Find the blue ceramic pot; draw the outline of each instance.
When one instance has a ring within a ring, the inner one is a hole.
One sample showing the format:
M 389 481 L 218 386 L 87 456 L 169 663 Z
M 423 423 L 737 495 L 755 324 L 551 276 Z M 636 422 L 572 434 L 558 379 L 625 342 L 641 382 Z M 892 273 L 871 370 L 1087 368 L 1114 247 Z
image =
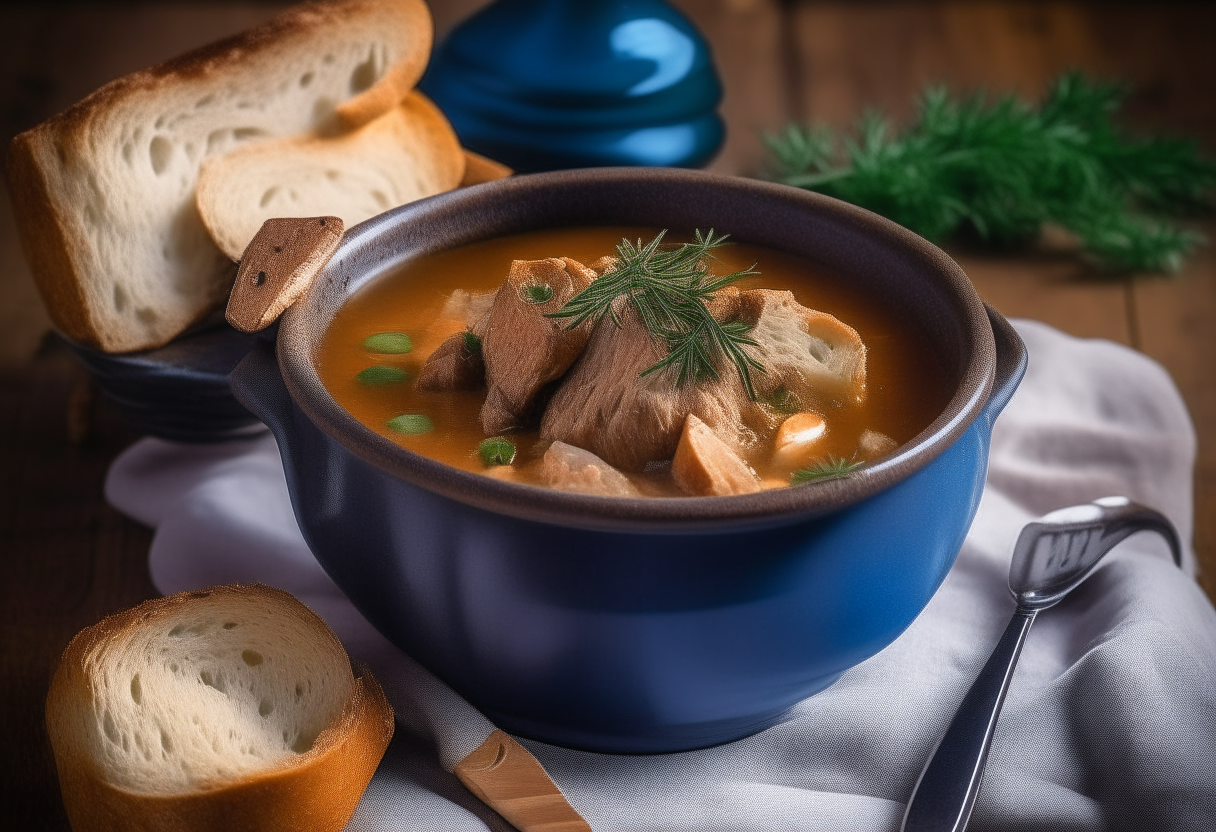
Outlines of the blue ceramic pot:
M 318 560 L 361 611 L 387 636 L 510 732 L 562 745 L 612 752 L 662 752 L 706 746 L 753 733 L 894 640 L 923 609 L 952 565 L 977 508 L 984 482 L 991 426 L 1025 371 L 1025 349 L 1000 315 L 985 307 L 957 265 L 925 240 L 875 215 L 821 196 L 778 185 L 677 170 L 606 169 L 515 177 L 399 208 L 352 229 L 314 285 L 281 322 L 276 346 L 260 343 L 233 374 L 234 392 L 272 428 L 280 444 L 298 523 Z M 337 405 L 318 379 L 312 357 L 333 315 L 352 292 L 415 255 L 504 234 L 555 226 L 627 223 L 686 229 L 712 226 L 744 240 L 805 255 L 918 322 L 954 379 L 955 393 L 941 417 L 891 457 L 841 479 L 729 498 L 613 499 L 579 495 L 511 483 L 457 470 L 410 452 L 361 425 Z
M 441 106 L 466 146 L 523 172 L 606 165 L 699 166 L 708 163 L 724 141 L 724 125 L 716 110 L 723 93 L 706 42 L 686 18 L 662 0 L 497 0 L 461 24 L 436 50 L 420 87 Z

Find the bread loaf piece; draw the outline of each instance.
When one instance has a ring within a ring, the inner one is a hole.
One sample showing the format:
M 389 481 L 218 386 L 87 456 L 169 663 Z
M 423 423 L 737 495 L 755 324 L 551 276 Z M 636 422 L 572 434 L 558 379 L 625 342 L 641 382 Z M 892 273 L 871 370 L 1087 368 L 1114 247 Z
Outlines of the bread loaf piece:
M 418 81 L 429 55 L 433 31 L 428 8 L 421 0 L 329 0 L 296 7 L 249 31 L 152 68 L 113 81 L 54 118 L 16 137 L 9 150 L 8 173 L 23 248 L 54 323 L 71 339 L 112 353 L 160 346 L 200 319 L 225 298 L 234 272 L 231 262 L 212 242 L 198 215 L 193 192 L 202 161 L 256 139 L 314 131 L 333 132 L 363 124 L 392 109 Z
M 460 184 L 466 164 L 459 140 L 444 116 L 424 95 L 412 91 L 401 104 L 357 130 L 332 137 L 309 135 L 255 142 L 204 162 L 198 179 L 196 201 L 203 222 L 216 244 L 232 259 L 237 261 L 267 218 L 279 217 L 339 216 L 346 228 L 407 202 L 451 190 Z
M 70 643 L 53 678 L 45 712 L 67 814 L 75 832 L 111 830 L 339 830 L 346 824 L 392 737 L 394 717 L 382 691 L 371 674 L 354 675 L 343 647 L 320 619 L 289 594 L 262 586 L 228 585 L 156 599 L 110 617 L 78 634 Z

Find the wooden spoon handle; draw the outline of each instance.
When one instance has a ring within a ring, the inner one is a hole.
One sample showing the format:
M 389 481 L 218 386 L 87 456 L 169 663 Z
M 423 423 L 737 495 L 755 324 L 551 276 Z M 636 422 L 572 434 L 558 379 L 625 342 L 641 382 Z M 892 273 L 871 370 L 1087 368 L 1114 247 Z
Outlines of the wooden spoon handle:
M 521 832 L 591 832 L 590 827 L 570 804 L 533 755 L 505 732 L 495 729 L 485 742 L 456 765 L 453 774 L 480 799 L 496 811 Z
M 335 216 L 305 218 L 274 218 L 266 220 L 247 247 L 241 259 L 226 310 L 226 318 L 231 325 L 244 332 L 256 332 L 270 325 L 288 307 L 298 299 L 329 260 L 340 243 L 344 230 L 343 220 Z

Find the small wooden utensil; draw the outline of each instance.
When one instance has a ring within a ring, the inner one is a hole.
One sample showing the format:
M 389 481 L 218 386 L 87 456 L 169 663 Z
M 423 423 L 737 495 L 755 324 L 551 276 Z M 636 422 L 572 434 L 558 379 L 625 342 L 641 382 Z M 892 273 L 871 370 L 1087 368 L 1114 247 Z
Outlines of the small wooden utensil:
M 569 803 L 538 761 L 530 752 L 502 730 L 494 730 L 484 742 L 455 766 L 454 773 L 467 788 L 522 832 L 591 832 L 590 826 Z

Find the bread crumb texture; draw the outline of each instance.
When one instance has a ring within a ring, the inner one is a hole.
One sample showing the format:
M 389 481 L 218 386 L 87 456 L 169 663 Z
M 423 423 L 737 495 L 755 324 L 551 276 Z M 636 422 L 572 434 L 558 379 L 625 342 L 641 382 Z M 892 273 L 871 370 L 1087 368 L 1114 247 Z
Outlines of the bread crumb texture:
M 193 199 L 202 162 L 257 140 L 289 135 L 333 133 L 361 125 L 393 108 L 420 77 L 430 51 L 432 32 L 429 10 L 420 0 L 334 0 L 298 6 L 247 32 L 111 82 L 62 113 L 15 138 L 7 162 L 22 245 L 53 320 L 67 336 L 112 353 L 161 345 L 201 318 L 226 297 L 234 272 L 231 264 L 207 233 Z
M 317 616 L 288 594 L 263 587 L 218 587 L 157 599 L 111 617 L 80 633 L 67 650 L 48 699 L 48 722 L 57 756 L 65 752 L 89 760 L 102 780 L 121 789 L 144 794 L 169 795 L 219 787 L 255 773 L 286 766 L 312 750 L 324 730 L 339 723 L 356 682 L 343 647 Z
M 416 90 L 391 110 L 360 128 L 336 136 L 311 134 L 254 142 L 225 154 L 209 158 L 200 170 L 195 201 L 203 223 L 222 251 L 233 260 L 239 260 L 265 221 L 277 217 L 305 217 L 337 215 L 347 228 L 397 206 L 456 188 L 464 172 L 464 155 L 454 131 L 437 107 Z

